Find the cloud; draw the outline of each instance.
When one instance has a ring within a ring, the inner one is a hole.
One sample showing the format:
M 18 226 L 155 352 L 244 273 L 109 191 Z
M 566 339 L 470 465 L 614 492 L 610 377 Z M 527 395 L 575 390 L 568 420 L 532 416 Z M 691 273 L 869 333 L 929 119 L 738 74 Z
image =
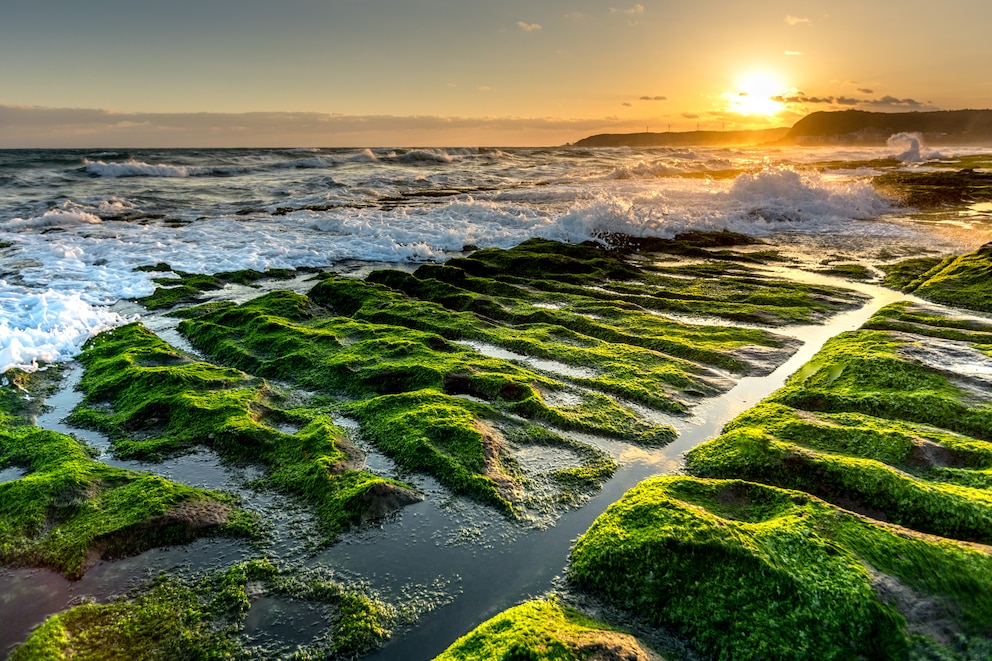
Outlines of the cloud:
M 564 144 L 593 133 L 630 132 L 643 130 L 642 119 L 534 117 L 492 117 L 352 115 L 300 112 L 209 113 L 123 113 L 102 109 L 77 109 L 0 105 L 0 148 L 267 147 L 393 147 L 430 144 L 445 144 L 453 146 Z
M 699 119 L 700 115 L 695 113 L 683 112 L 681 116 L 686 119 Z
M 879 108 L 921 108 L 929 105 L 911 98 L 902 99 L 888 95 L 875 99 L 862 99 L 846 96 L 811 96 L 799 91 L 793 94 L 776 96 L 771 99 L 788 105 L 824 104 L 849 107 L 854 106 L 869 106 Z M 872 93 L 871 89 L 863 88 L 858 91 Z
M 645 101 L 663 101 L 667 100 L 667 96 L 641 96 L 638 100 Z
M 535 23 L 528 23 L 524 21 L 517 21 L 516 25 L 521 29 L 526 32 L 532 32 L 544 30 L 541 24 Z
M 475 88 L 479 91 L 482 91 L 487 92 L 492 90 L 492 87 L 488 85 L 479 85 Z
M 921 107 L 925 105 L 924 103 L 911 98 L 900 99 L 889 95 L 885 95 L 879 99 L 864 101 L 863 103 L 879 106 L 900 107 Z
M 627 107 L 632 107 L 633 104 L 629 102 L 622 102 L 621 105 Z
M 629 8 L 624 8 L 610 7 L 610 13 L 616 14 L 617 13 L 631 15 L 639 15 L 645 13 L 645 9 L 642 4 L 638 3 Z
M 808 18 L 803 18 L 790 15 L 785 16 L 785 22 L 789 25 L 793 27 L 797 25 L 812 25 L 812 20 Z
M 585 21 L 589 18 L 587 14 L 581 12 L 575 11 L 573 12 L 569 12 L 563 15 L 566 19 L 577 22 L 581 22 Z
M 857 91 L 862 93 L 865 94 L 869 94 L 869 95 L 874 93 L 874 90 L 869 88 L 857 88 Z
M 771 97 L 771 100 L 788 105 L 809 104 L 853 105 L 857 105 L 860 101 L 847 97 L 823 96 L 823 97 L 807 95 L 801 92 L 788 95 L 779 95 Z
M 788 56 L 802 56 L 803 52 L 800 51 L 786 50 L 782 52 Z

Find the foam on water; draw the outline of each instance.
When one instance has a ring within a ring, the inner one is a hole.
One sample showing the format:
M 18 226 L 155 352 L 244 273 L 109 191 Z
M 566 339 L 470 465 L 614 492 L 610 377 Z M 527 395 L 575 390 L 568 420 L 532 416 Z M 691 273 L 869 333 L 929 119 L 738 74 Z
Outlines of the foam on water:
M 923 136 L 917 132 L 902 132 L 891 136 L 887 139 L 887 147 L 898 152 L 893 157 L 907 163 L 921 163 L 933 159 L 946 158 L 939 152 L 925 148 Z
M 104 307 L 97 307 L 84 302 L 79 294 L 64 294 L 51 289 L 38 293 L 0 280 L 0 372 L 14 367 L 34 371 L 40 362 L 52 363 L 65 361 L 78 354 L 83 344 L 90 336 L 125 322 L 121 316 Z
M 468 246 L 509 248 L 533 236 L 572 242 L 605 241 L 613 234 L 668 237 L 687 230 L 732 230 L 760 236 L 788 233 L 811 235 L 906 236 L 916 230 L 878 220 L 893 210 L 890 203 L 854 175 L 827 176 L 769 163 L 768 153 L 718 149 L 588 150 L 548 149 L 507 151 L 478 149 L 346 150 L 151 150 L 114 156 L 55 152 L 0 154 L 0 159 L 17 159 L 13 172 L 38 174 L 38 182 L 23 193 L 10 193 L 0 204 L 0 295 L 3 329 L 0 339 L 0 369 L 72 357 L 88 336 L 125 320 L 107 309 L 117 300 L 151 294 L 156 274 L 133 269 L 164 262 L 179 270 L 200 272 L 332 266 L 343 261 L 400 262 L 440 261 Z M 671 177 L 658 174 L 736 168 L 749 173 L 730 179 Z M 779 155 L 780 162 L 811 158 L 795 150 Z M 330 179 L 323 168 L 335 168 Z

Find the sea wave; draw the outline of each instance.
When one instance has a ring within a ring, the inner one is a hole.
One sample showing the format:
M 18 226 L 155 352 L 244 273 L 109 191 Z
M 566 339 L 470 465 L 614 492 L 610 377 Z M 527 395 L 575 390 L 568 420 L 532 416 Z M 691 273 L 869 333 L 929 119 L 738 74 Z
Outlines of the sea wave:
M 140 177 L 185 178 L 196 176 L 229 175 L 250 171 L 250 168 L 238 166 L 189 166 L 166 164 L 151 164 L 134 160 L 130 160 L 122 162 L 109 162 L 84 160 L 84 171 L 92 175 L 109 178 Z
M 406 163 L 437 163 L 448 164 L 461 160 L 463 156 L 450 154 L 445 149 L 414 149 L 401 153 L 397 153 L 392 156 L 394 160 Z
M 92 225 L 102 223 L 102 219 L 98 216 L 84 211 L 61 209 L 53 209 L 43 213 L 42 215 L 29 218 L 15 218 L 0 225 L 0 229 L 10 231 L 16 231 L 24 229 L 51 228 L 64 228 L 82 225 Z

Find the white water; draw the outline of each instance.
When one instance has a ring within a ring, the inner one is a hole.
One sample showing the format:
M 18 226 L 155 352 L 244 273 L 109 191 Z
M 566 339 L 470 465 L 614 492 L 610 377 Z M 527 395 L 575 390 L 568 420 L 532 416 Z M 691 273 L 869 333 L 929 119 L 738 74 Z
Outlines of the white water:
M 761 237 L 789 235 L 823 246 L 847 245 L 852 252 L 892 244 L 908 255 L 917 246 L 947 252 L 973 247 L 991 238 L 987 214 L 973 214 L 957 221 L 969 225 L 952 239 L 932 226 L 915 225 L 869 185 L 858 168 L 824 175 L 804 164 L 841 159 L 870 159 L 897 154 L 912 162 L 929 155 L 910 135 L 881 150 L 826 149 L 759 151 L 727 149 L 582 150 L 578 149 L 477 150 L 149 150 L 132 153 L 69 151 L 0 152 L 0 372 L 70 359 L 89 336 L 129 320 L 108 308 L 118 300 L 151 294 L 155 275 L 133 269 L 164 262 L 179 270 L 212 273 L 245 269 L 334 267 L 346 260 L 403 263 L 442 261 L 467 246 L 508 248 L 532 236 L 571 242 L 599 240 L 612 233 L 666 237 L 688 230 L 732 230 Z M 676 177 L 671 174 L 705 175 L 731 169 L 730 178 Z

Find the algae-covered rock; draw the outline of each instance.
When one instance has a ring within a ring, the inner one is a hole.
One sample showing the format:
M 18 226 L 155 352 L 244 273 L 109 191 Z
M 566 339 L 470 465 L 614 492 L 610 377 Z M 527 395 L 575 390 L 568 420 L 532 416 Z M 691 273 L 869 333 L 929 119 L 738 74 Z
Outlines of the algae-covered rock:
M 697 261 L 682 267 L 592 245 L 573 246 L 534 238 L 510 250 L 488 249 L 438 265 L 423 265 L 412 274 L 394 270 L 375 271 L 365 280 L 326 276 L 304 296 L 276 291 L 239 305 L 215 304 L 184 312 L 180 329 L 197 348 L 226 365 L 266 378 L 284 380 L 327 396 L 355 400 L 341 407 L 361 422 L 361 433 L 406 469 L 428 472 L 452 489 L 510 511 L 529 498 L 517 473 L 512 448 L 515 438 L 529 435 L 518 419 L 559 432 L 583 432 L 644 444 L 663 444 L 674 438 L 673 428 L 651 422 L 643 406 L 673 414 L 686 414 L 696 402 L 729 390 L 734 382 L 726 374 L 761 374 L 769 372 L 795 350 L 798 342 L 761 329 L 691 323 L 658 313 L 701 315 L 779 324 L 818 319 L 861 302 L 861 296 L 841 289 L 796 284 L 720 258 L 700 263 L 712 250 L 739 243 L 741 238 L 701 235 L 657 246 L 683 255 L 689 250 Z M 608 474 L 601 458 L 581 450 L 585 464 L 556 473 L 562 485 L 575 476 L 592 488 Z
M 924 532 L 965 540 L 992 543 L 992 396 L 991 325 L 948 318 L 904 304 L 896 304 L 879 311 L 861 330 L 834 337 L 772 397 L 730 422 L 719 437 L 692 450 L 686 457 L 689 470 L 701 476 L 748 479 L 807 491 L 835 503 Z
M 106 604 L 87 603 L 53 616 L 35 630 L 30 637 L 11 654 L 12 661 L 32 661 L 36 659 L 98 659 L 128 661 L 140 659 L 288 658 L 354 658 L 378 648 L 390 636 L 390 628 L 396 617 L 394 608 L 356 589 L 347 587 L 319 574 L 281 569 L 264 560 L 253 560 L 192 581 L 162 576 L 150 585 Z M 291 647 L 249 646 L 239 634 L 257 601 L 262 597 L 284 599 L 323 611 L 325 624 L 310 643 Z
M 489 661 L 494 659 L 540 661 L 582 661 L 590 659 L 605 661 L 659 661 L 663 658 L 629 634 L 616 631 L 604 624 L 595 621 L 566 606 L 561 605 L 554 599 L 542 599 L 524 603 L 499 614 L 456 641 L 434 661 Z
M 90 449 L 73 437 L 40 428 L 0 410 L 0 468 L 17 466 L 26 472 L 20 478 L 0 484 L 0 562 L 7 564 L 36 564 L 51 567 L 71 578 L 78 578 L 100 559 L 132 555 L 157 546 L 186 542 L 204 534 L 220 531 L 230 534 L 249 534 L 253 525 L 250 517 L 235 508 L 229 496 L 178 484 L 154 475 L 109 466 L 94 460 Z
M 283 379 L 329 396 L 354 399 L 341 408 L 360 422 L 362 434 L 406 469 L 430 473 L 455 491 L 513 512 L 524 497 L 503 436 L 526 437 L 533 422 L 542 422 L 563 430 L 585 431 L 645 443 L 665 443 L 674 436 L 671 428 L 653 424 L 601 393 L 576 389 L 561 377 L 475 350 L 418 326 L 427 322 L 474 329 L 484 324 L 471 313 L 453 313 L 435 304 L 413 301 L 380 285 L 335 278 L 323 281 L 308 297 L 279 291 L 241 305 L 218 308 L 183 322 L 181 328 L 195 345 L 225 363 L 266 377 Z M 406 324 L 365 320 L 382 309 L 410 321 Z M 585 464 L 601 466 L 603 458 L 586 453 Z M 613 470 L 598 474 L 597 484 Z
M 800 659 L 907 658 L 912 646 L 939 644 L 955 646 L 959 635 L 988 636 L 992 627 L 985 616 L 992 605 L 992 560 L 987 551 L 880 525 L 800 492 L 740 481 L 673 477 L 649 479 L 637 486 L 607 510 L 575 544 L 568 576 L 576 587 L 594 593 L 655 626 L 673 627 L 714 658 L 753 659 Z
M 332 536 L 353 525 L 360 525 L 422 497 L 407 486 L 354 468 L 362 458 L 326 415 L 310 411 L 287 411 L 280 407 L 277 394 L 262 379 L 182 355 L 138 323 L 103 332 L 88 342 L 80 359 L 87 368 L 79 386 L 87 395 L 71 417 L 75 424 L 96 427 L 111 435 L 115 451 L 121 456 L 151 458 L 185 452 L 197 446 L 208 446 L 226 459 L 259 463 L 267 467 L 269 484 L 313 503 L 325 534 Z M 300 430 L 288 434 L 275 428 L 282 423 L 291 423 Z
M 881 267 L 888 272 L 887 285 L 937 303 L 992 313 L 992 243 L 988 243 L 974 252 L 941 260 L 932 260 L 928 258 L 910 260 Z

